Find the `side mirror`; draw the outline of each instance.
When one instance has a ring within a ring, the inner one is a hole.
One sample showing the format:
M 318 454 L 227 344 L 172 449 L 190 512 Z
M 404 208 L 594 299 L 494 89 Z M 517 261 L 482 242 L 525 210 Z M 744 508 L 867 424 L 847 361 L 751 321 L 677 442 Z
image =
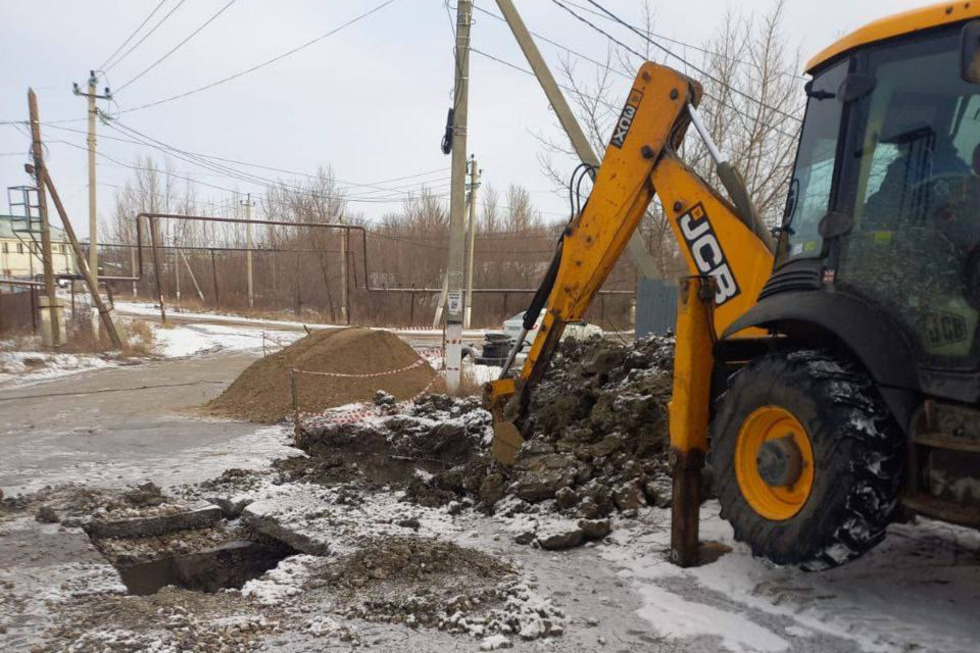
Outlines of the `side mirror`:
M 975 20 L 966 24 L 962 30 L 960 72 L 963 80 L 973 83 L 980 83 L 980 20 Z

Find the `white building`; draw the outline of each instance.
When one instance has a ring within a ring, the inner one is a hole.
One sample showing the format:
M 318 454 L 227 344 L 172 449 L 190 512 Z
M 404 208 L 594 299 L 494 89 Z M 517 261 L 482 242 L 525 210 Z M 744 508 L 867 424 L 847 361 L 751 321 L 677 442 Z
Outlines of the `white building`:
M 0 215 L 0 277 L 26 279 L 32 278 L 43 273 L 43 267 L 41 253 L 40 234 L 35 232 L 33 240 L 30 233 L 20 232 L 26 227 L 24 219 L 16 216 Z M 50 230 L 55 274 L 76 274 L 76 266 L 71 247 L 63 230 L 52 226 Z

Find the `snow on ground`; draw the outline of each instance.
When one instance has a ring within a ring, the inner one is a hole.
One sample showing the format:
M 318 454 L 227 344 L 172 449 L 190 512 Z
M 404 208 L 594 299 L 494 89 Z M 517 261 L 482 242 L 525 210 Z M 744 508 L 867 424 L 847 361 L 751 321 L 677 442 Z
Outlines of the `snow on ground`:
M 882 652 L 919 650 L 968 653 L 976 650 L 980 629 L 974 617 L 980 605 L 980 532 L 923 519 L 914 525 L 893 525 L 885 542 L 861 559 L 832 571 L 809 573 L 754 558 L 746 546 L 735 541 L 730 526 L 719 517 L 716 501 L 702 506 L 701 539 L 719 542 L 733 549 L 713 563 L 684 570 L 666 561 L 669 547 L 669 510 L 652 509 L 638 522 L 621 521 L 610 539 L 612 545 L 601 549 L 602 557 L 620 566 L 620 574 L 644 600 L 638 613 L 659 633 L 673 639 L 716 638 L 721 649 L 736 653 L 792 651 L 799 648 L 798 641 L 819 638 L 826 650 Z M 655 529 L 642 523 L 662 525 Z
M 154 324 L 155 349 L 157 353 L 167 358 L 180 358 L 207 352 L 253 350 L 264 349 L 274 351 L 295 341 L 305 334 L 289 331 L 278 331 L 262 330 L 251 327 L 239 327 L 205 324 L 195 325 L 176 325 L 167 329 Z
M 114 366 L 116 362 L 94 355 L 53 353 L 30 351 L 0 351 L 0 388 L 19 387 L 83 372 Z
M 271 426 L 256 429 L 250 433 L 221 442 L 203 445 L 186 449 L 178 457 L 172 454 L 146 455 L 127 462 L 84 459 L 81 455 L 70 465 L 58 470 L 47 469 L 42 462 L 23 462 L 22 471 L 37 469 L 32 480 L 24 484 L 4 486 L 3 490 L 9 496 L 36 492 L 45 486 L 72 483 L 79 483 L 96 487 L 115 487 L 151 481 L 163 487 L 195 482 L 218 476 L 229 468 L 264 469 L 275 459 L 296 455 L 298 451 L 290 446 L 292 437 L 291 428 L 283 426 Z M 187 418 L 186 423 L 191 426 L 195 420 Z
M 279 350 L 303 336 L 303 332 L 261 329 L 246 325 L 232 326 L 202 324 L 198 325 L 177 325 L 170 328 L 152 325 L 154 336 L 154 353 L 165 358 L 182 358 L 194 355 L 224 351 L 235 351 L 260 350 L 266 353 Z M 111 354 L 57 353 L 38 351 L 19 351 L 15 349 L 18 345 L 15 341 L 0 341 L 0 388 L 21 387 L 84 372 L 117 366 L 122 361 Z
M 250 318 L 237 315 L 209 312 L 183 311 L 177 315 L 195 317 L 214 322 L 219 322 L 233 324 L 248 324 L 256 326 L 268 325 L 273 323 L 287 329 L 300 330 L 307 328 L 311 330 L 337 329 L 346 328 L 346 325 L 336 325 L 289 320 L 283 320 L 267 318 Z M 122 302 L 116 301 L 114 305 L 117 312 L 124 315 L 159 317 L 159 308 L 152 303 L 136 302 Z M 436 328 L 427 328 L 369 327 L 376 330 L 385 330 L 397 333 L 408 333 L 420 335 L 441 335 L 444 330 Z M 470 329 L 463 332 L 464 337 L 481 337 L 486 330 L 481 329 Z

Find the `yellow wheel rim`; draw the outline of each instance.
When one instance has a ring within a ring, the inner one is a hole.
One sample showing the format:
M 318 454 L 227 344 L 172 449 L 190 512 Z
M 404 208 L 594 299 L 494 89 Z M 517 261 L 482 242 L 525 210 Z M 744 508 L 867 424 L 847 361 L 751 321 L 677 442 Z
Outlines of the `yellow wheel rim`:
M 738 434 L 735 450 L 735 472 L 741 493 L 752 509 L 764 518 L 775 521 L 789 520 L 800 511 L 808 499 L 812 489 L 814 474 L 814 459 L 812 446 L 805 428 L 791 412 L 779 406 L 763 406 L 752 412 L 743 423 Z M 759 454 L 764 444 L 770 441 L 784 440 L 795 445 L 801 467 L 797 477 L 791 483 L 784 485 L 772 485 L 765 480 L 759 470 Z

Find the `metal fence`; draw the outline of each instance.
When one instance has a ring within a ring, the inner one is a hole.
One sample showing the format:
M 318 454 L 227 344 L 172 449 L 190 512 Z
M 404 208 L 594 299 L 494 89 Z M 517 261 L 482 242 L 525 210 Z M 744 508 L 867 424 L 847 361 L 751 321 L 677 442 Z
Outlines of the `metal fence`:
M 14 288 L 10 286 L 0 285 L 0 334 L 30 330 L 36 332 L 37 328 L 37 290 L 33 288 Z
M 638 280 L 636 307 L 635 333 L 637 340 L 652 334 L 663 334 L 674 330 L 676 321 L 678 297 L 678 288 L 676 280 L 650 279 L 642 278 Z

